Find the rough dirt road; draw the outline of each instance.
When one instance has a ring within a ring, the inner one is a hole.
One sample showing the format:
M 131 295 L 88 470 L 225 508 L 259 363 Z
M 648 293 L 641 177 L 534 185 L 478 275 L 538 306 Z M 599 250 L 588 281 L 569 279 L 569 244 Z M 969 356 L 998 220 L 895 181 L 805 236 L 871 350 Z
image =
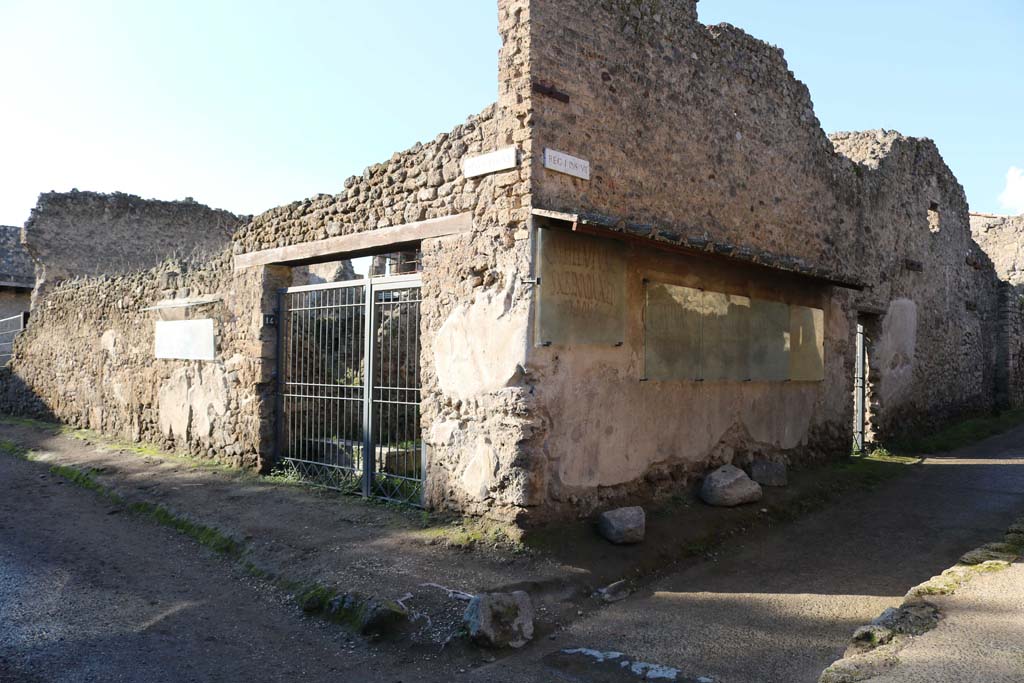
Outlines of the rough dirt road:
M 353 681 L 460 681 L 621 683 L 659 675 L 677 681 L 713 680 L 717 683 L 809 683 L 842 652 L 853 629 L 899 601 L 908 588 L 954 563 L 960 554 L 999 535 L 1024 509 L 1024 431 L 1022 427 L 950 456 L 931 458 L 902 477 L 871 490 L 842 496 L 838 503 L 789 524 L 739 537 L 712 560 L 685 564 L 623 602 L 581 611 L 574 624 L 537 640 L 522 652 L 502 657 L 435 649 L 418 651 L 350 636 L 338 626 L 304 616 L 284 594 L 186 537 L 117 508 L 102 497 L 49 473 L 43 464 L 0 454 L 0 683 L 115 681 Z M 593 652 L 624 652 L 635 666 L 621 667 L 621 660 L 595 661 Z M 563 650 L 591 649 L 568 657 Z M 180 488 L 196 484 L 181 478 Z M 222 505 L 238 504 L 228 495 Z
M 999 537 L 1024 510 L 1024 426 L 950 454 L 928 459 L 910 473 L 872 491 L 843 497 L 837 504 L 765 534 L 745 538 L 713 561 L 682 569 L 652 584 L 647 592 L 584 617 L 559 636 L 559 645 L 540 643 L 528 653 L 473 671 L 477 681 L 535 682 L 539 666 L 553 666 L 580 681 L 628 681 L 629 677 L 608 678 L 595 652 L 622 652 L 633 661 L 654 663 L 678 671 L 678 680 L 712 679 L 717 683 L 814 683 L 824 668 L 841 656 L 855 628 L 872 620 L 888 607 L 897 606 L 908 589 L 955 564 L 962 553 Z M 556 653 L 565 648 L 590 650 L 567 658 Z
M 276 590 L 239 572 L 232 564 L 176 532 L 122 513 L 92 492 L 74 486 L 36 464 L 2 454 L 0 464 L 0 683 L 168 682 L 357 681 L 444 681 L 449 673 L 442 660 L 425 669 L 400 660 L 381 645 L 369 645 L 332 624 L 306 618 Z

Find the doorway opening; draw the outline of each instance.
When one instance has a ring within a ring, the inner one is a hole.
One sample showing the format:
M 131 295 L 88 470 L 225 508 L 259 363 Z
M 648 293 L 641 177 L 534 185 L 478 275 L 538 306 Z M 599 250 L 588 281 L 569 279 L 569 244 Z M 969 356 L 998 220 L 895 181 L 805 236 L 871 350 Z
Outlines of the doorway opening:
M 873 396 L 871 377 L 870 349 L 877 324 L 877 316 L 862 314 L 858 315 L 855 342 L 854 385 L 853 393 L 854 405 L 852 450 L 854 455 L 862 455 L 867 453 L 873 440 L 873 432 L 871 423 Z

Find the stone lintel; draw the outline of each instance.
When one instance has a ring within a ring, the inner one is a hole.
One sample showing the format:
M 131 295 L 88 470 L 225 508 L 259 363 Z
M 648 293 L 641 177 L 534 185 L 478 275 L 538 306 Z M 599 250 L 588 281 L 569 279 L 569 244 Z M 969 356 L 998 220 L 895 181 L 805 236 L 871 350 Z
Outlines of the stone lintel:
M 376 252 L 388 248 L 396 249 L 417 243 L 427 239 L 468 232 L 473 228 L 473 215 L 469 212 L 443 217 L 371 230 L 288 246 L 236 255 L 234 259 L 234 269 L 238 270 L 261 265 L 302 265 L 348 258 Z

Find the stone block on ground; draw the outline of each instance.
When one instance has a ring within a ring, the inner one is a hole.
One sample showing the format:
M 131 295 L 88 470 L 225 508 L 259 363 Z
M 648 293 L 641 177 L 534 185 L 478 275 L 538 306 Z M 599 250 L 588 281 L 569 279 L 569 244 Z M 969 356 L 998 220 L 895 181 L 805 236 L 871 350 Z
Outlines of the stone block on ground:
M 598 519 L 598 531 L 607 540 L 616 544 L 635 544 L 644 540 L 646 516 L 643 507 L 626 507 L 607 511 L 601 514 Z
M 750 466 L 749 475 L 751 479 L 762 486 L 777 487 L 783 487 L 788 485 L 788 478 L 787 467 L 786 463 L 763 459 L 753 460 Z
M 604 602 L 609 603 L 617 602 L 630 596 L 631 591 L 626 580 L 620 580 L 598 590 L 597 594 Z
M 464 623 L 472 640 L 480 645 L 496 648 L 521 648 L 533 638 L 534 628 L 534 612 L 531 599 L 524 590 L 510 593 L 486 593 L 475 596 L 470 602 L 464 614 Z
M 731 507 L 753 502 L 760 500 L 763 494 L 761 486 L 750 478 L 744 471 L 732 465 L 724 465 L 705 477 L 700 489 L 700 496 L 703 501 L 712 506 Z
M 389 600 L 371 600 L 364 606 L 360 620 L 360 633 L 364 635 L 387 635 L 405 623 L 408 618 L 408 611 L 396 602 Z

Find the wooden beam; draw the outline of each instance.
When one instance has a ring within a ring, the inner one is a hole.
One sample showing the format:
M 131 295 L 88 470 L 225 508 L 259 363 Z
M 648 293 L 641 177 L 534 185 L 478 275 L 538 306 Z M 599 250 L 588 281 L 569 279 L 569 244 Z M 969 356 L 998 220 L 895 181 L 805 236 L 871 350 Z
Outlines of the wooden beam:
M 471 213 L 463 213 L 449 216 L 371 230 L 288 246 L 236 255 L 234 259 L 234 269 L 238 270 L 261 265 L 303 265 L 355 257 L 391 248 L 396 249 L 417 244 L 421 240 L 469 232 L 473 227 L 473 217 Z

